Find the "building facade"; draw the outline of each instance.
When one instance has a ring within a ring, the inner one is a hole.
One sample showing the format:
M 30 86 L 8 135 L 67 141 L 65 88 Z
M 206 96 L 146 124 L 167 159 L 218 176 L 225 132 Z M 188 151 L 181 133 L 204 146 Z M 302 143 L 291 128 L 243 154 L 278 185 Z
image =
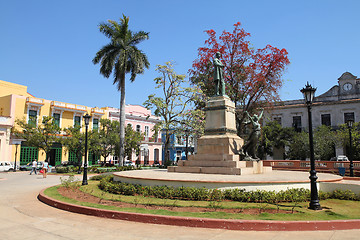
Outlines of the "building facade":
M 356 122 L 359 122 L 360 116 L 360 79 L 348 72 L 344 72 L 338 79 L 338 83 L 326 92 L 318 96 L 315 93 L 315 98 L 312 107 L 312 118 L 313 128 L 323 125 L 329 126 L 335 128 L 351 119 Z M 284 101 L 265 112 L 264 113 L 264 122 L 272 121 L 276 121 L 283 127 L 293 127 L 296 131 L 300 131 L 308 129 L 308 119 L 307 108 L 304 103 L 304 99 L 298 100 Z M 337 155 L 343 155 L 344 153 L 342 146 L 337 146 L 336 151 Z M 278 153 L 273 159 L 282 159 L 282 153 Z
M 169 155 L 169 160 L 173 163 L 171 164 L 175 164 L 180 160 L 186 160 L 186 150 L 188 153 L 188 155 L 194 154 L 194 140 L 192 136 L 187 136 L 183 134 L 178 134 L 173 131 L 170 131 L 170 142 L 168 151 Z M 162 132 L 163 147 L 162 150 L 162 156 L 164 160 L 165 158 L 165 150 L 164 146 L 166 137 L 166 133 L 164 129 Z M 163 162 L 164 166 L 165 162 Z
M 36 125 L 41 124 L 43 117 L 48 116 L 54 117 L 55 122 L 61 129 L 77 125 L 81 127 L 81 131 L 85 131 L 83 117 L 87 112 L 91 117 L 89 127 L 89 131 L 98 127 L 98 123 L 101 118 L 106 116 L 103 109 L 95 108 L 74 104 L 37 98 L 28 93 L 26 86 L 0 81 L 0 129 L 1 145 L 0 152 L 1 160 L 14 162 L 16 154 L 16 160 L 18 164 L 26 164 L 36 159 L 40 161 L 44 161 L 47 155 L 42 151 L 27 145 L 25 141 L 17 139 L 9 134 L 12 127 L 19 128 L 14 121 L 17 119 L 22 119 L 28 122 L 33 121 Z M 60 164 L 64 161 L 75 161 L 75 155 L 70 153 L 59 143 L 53 143 L 53 147 L 50 154 L 50 160 L 49 164 L 54 166 Z M 18 154 L 16 143 L 21 146 Z
M 119 113 L 118 109 L 112 108 L 105 108 L 91 107 L 75 104 L 43 99 L 35 97 L 27 92 L 27 86 L 12 83 L 0 80 L 0 161 L 6 161 L 15 162 L 15 157 L 17 164 L 26 164 L 36 159 L 40 161 L 44 161 L 47 155 L 42 151 L 27 145 L 24 140 L 18 139 L 11 135 L 11 127 L 19 128 L 14 121 L 17 119 L 23 119 L 27 121 L 34 121 L 35 124 L 40 124 L 44 116 L 52 116 L 56 124 L 62 129 L 76 125 L 81 127 L 81 131 L 85 131 L 85 125 L 82 117 L 87 113 L 91 116 L 88 131 L 97 130 L 100 126 L 100 119 L 106 118 L 119 120 Z M 138 160 L 140 164 L 151 164 L 161 162 L 161 139 L 154 135 L 153 126 L 161 120 L 158 117 L 151 115 L 151 112 L 142 106 L 132 105 L 126 105 L 126 124 L 131 124 L 135 130 L 140 131 L 145 133 L 145 137 L 141 143 L 142 152 L 140 156 L 133 156 L 131 160 Z M 59 143 L 54 143 L 50 155 L 50 165 L 54 166 L 60 164 L 65 161 L 76 162 L 76 156 L 67 150 Z M 104 160 L 100 156 L 96 156 L 89 151 L 88 156 L 89 165 L 95 164 L 100 160 Z M 64 135 L 63 131 L 60 135 Z
M 139 165 L 147 165 L 160 164 L 162 160 L 161 152 L 162 146 L 161 136 L 156 135 L 154 128 L 156 124 L 160 123 L 160 117 L 155 116 L 151 114 L 151 111 L 142 106 L 138 105 L 131 105 L 127 104 L 125 107 L 125 125 L 131 125 L 134 130 L 143 133 L 144 135 L 143 141 L 141 143 L 139 156 L 133 153 L 130 159 L 126 158 L 126 160 L 133 162 Z M 107 107 L 108 117 L 111 121 L 119 121 L 120 110 L 117 108 L 113 108 Z M 117 163 L 117 156 L 111 156 L 108 158 L 115 163 Z

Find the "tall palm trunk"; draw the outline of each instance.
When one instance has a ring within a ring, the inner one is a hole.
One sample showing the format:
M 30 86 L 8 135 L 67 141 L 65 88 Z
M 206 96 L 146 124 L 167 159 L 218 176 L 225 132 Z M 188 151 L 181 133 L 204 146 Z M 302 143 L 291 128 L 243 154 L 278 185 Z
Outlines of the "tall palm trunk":
M 124 75 L 120 81 L 121 89 L 120 88 L 121 93 L 120 102 L 120 113 L 119 117 L 120 127 L 120 136 L 119 161 L 119 166 L 123 166 L 124 164 L 124 150 L 125 132 L 125 73 Z

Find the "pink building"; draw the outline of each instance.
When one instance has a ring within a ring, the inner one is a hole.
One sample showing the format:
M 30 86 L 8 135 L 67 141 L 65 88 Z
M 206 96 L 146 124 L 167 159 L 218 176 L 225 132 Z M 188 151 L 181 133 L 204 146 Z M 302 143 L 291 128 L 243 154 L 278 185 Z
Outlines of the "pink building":
M 145 134 L 145 136 L 140 146 L 141 152 L 137 157 L 134 152 L 131 159 L 125 159 L 142 165 L 149 165 L 158 164 L 162 162 L 162 142 L 160 136 L 155 136 L 154 126 L 161 121 L 160 117 L 155 116 L 151 114 L 151 111 L 142 106 L 138 105 L 126 105 L 125 110 L 125 117 L 126 115 L 125 124 L 127 125 L 131 125 L 134 130 L 141 132 Z M 107 109 L 109 116 L 107 117 L 111 120 L 119 121 L 119 108 L 112 108 L 108 107 Z M 117 158 L 118 157 L 114 156 L 110 158 L 117 164 Z

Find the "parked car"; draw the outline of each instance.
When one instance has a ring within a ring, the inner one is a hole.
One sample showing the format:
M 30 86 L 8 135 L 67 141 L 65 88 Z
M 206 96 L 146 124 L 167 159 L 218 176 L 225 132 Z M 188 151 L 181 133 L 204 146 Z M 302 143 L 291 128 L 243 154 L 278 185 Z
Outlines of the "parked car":
M 29 162 L 29 163 L 25 165 L 21 165 L 19 169 L 19 170 L 24 171 L 28 171 L 32 170 L 32 162 Z M 39 170 L 42 168 L 42 162 L 37 162 L 37 166 L 36 169 Z
M 339 155 L 339 156 L 331 158 L 330 161 L 349 161 L 347 157 L 343 155 Z
M 135 163 L 131 162 L 133 161 L 125 160 L 124 165 L 125 166 L 131 166 L 135 167 L 136 166 Z
M 0 172 L 6 171 L 10 171 L 14 170 L 14 167 L 12 163 L 8 161 L 1 161 L 0 164 Z

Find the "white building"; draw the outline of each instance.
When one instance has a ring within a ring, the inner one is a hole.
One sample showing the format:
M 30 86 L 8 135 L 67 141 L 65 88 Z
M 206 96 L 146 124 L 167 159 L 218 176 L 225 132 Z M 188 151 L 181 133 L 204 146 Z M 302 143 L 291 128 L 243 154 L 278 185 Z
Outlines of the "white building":
M 329 89 L 328 91 L 318 96 L 317 97 L 315 92 L 315 98 L 312 107 L 312 117 L 313 129 L 321 125 L 325 125 L 335 127 L 345 123 L 350 119 L 358 122 L 360 118 L 360 79 L 348 72 L 344 72 L 338 80 L 338 84 Z M 303 99 L 298 100 L 284 101 L 277 105 L 273 108 L 264 113 L 264 122 L 275 121 L 279 122 L 284 127 L 293 127 L 297 130 L 300 131 L 308 128 L 308 117 L 307 108 Z M 337 155 L 342 155 L 344 150 L 337 145 Z M 277 159 L 281 159 L 282 154 L 278 154 L 273 158 Z

